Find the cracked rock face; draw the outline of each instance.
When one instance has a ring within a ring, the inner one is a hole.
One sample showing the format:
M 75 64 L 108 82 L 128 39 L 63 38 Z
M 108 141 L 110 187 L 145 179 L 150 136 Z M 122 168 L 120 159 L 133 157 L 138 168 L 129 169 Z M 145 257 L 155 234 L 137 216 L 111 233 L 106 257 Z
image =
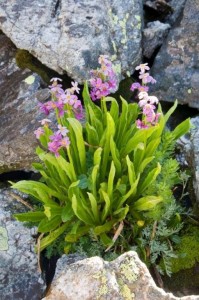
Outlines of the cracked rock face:
M 38 101 L 43 101 L 49 97 L 49 93 L 47 89 L 41 89 L 41 81 L 39 77 L 28 70 L 21 70 L 16 66 L 14 55 L 15 57 L 16 48 L 5 35 L 0 34 L 0 88 L 1 92 L 0 97 L 0 128 L 1 126 L 0 135 L 0 173 L 16 170 L 31 170 L 31 163 L 36 159 L 35 154 L 35 148 L 37 145 L 36 139 L 33 133 L 35 129 L 39 127 L 40 123 L 38 121 L 45 117 L 39 112 L 38 105 Z M 30 84 L 25 80 L 31 75 L 34 82 Z
M 166 293 L 163 289 L 158 288 L 155 284 L 145 264 L 140 261 L 136 252 L 133 251 L 125 253 L 115 260 L 111 262 L 107 262 L 98 257 L 94 257 L 87 259 L 68 265 L 62 263 L 62 270 L 53 282 L 49 293 L 43 300 L 93 300 L 143 300 L 190 300 L 199 300 L 199 296 L 188 296 L 180 298 L 174 296 L 170 293 Z M 64 256 L 61 260 L 65 261 Z
M 22 197 L 13 193 L 15 192 L 8 190 L 0 190 L 0 299 L 3 300 L 36 300 L 41 299 L 44 289 L 44 285 L 41 279 L 38 271 L 37 258 L 36 254 L 34 251 L 34 241 L 31 235 L 36 232 L 33 228 L 31 229 L 23 226 L 21 222 L 16 221 L 12 215 L 15 213 L 25 212 L 24 208 L 25 206 L 18 202 L 15 197 L 20 200 Z
M 198 19 L 199 9 L 199 4 L 198 0 L 187 0 L 186 2 L 181 21 L 175 28 L 170 31 L 166 44 L 162 46 L 162 47 L 155 60 L 152 70 L 152 74 L 157 81 L 156 85 L 152 87 L 152 91 L 154 91 L 161 101 L 162 100 L 173 102 L 176 98 L 182 104 L 187 104 L 191 107 L 195 108 L 199 108 L 199 34 L 199 23 Z
M 0 28 L 13 42 L 19 48 L 26 49 L 40 60 L 43 64 L 60 73 L 66 72 L 71 77 L 81 82 L 89 77 L 90 70 L 96 68 L 99 55 L 104 54 L 109 55 L 117 66 L 119 74 L 128 72 L 133 73 L 135 66 L 141 61 L 141 41 L 142 19 L 142 0 L 136 0 L 132 1 L 126 0 L 121 1 L 107 0 L 81 0 L 77 1 L 73 0 L 69 0 L 65 1 L 61 0 L 8 0 L 0 2 Z

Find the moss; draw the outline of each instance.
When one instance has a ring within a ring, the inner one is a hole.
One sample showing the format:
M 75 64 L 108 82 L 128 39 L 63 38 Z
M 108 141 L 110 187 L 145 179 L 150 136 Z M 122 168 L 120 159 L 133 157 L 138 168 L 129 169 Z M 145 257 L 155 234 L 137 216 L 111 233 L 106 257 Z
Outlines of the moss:
M 181 242 L 176 248 L 175 253 L 176 253 L 178 257 L 171 260 L 172 265 L 171 268 L 173 273 L 180 272 L 178 271 L 191 268 L 196 264 L 194 263 L 199 262 L 199 228 L 196 226 L 191 225 L 188 229 L 184 236 L 182 237 Z
M 45 82 L 49 83 L 51 76 L 50 77 L 47 73 L 47 69 L 49 69 L 40 62 L 32 55 L 26 50 L 20 49 L 18 49 L 15 56 L 16 62 L 19 68 L 23 69 L 27 68 L 32 71 L 38 74 Z

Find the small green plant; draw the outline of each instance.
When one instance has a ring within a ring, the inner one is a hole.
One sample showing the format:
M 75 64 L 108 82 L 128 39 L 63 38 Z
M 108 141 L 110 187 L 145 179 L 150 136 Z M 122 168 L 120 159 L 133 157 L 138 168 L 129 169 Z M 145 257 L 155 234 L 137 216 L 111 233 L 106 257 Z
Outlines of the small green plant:
M 92 72 L 93 77 L 90 81 L 91 89 L 90 95 L 87 83 L 85 83 L 83 93 L 84 111 L 75 93 L 79 91 L 76 83 L 72 83 L 72 88 L 63 91 L 58 79 L 54 79 L 51 86 L 52 100 L 40 105 L 41 109 L 48 115 L 51 110 L 55 111 L 59 129 L 55 133 L 50 127 L 48 118 L 41 121 L 42 126 L 35 131 L 36 137 L 40 140 L 41 146 L 37 148 L 36 152 L 41 162 L 33 164 L 34 168 L 41 173 L 41 181 L 21 181 L 11 186 L 32 196 L 44 207 L 40 211 L 30 212 L 14 215 L 18 220 L 38 223 L 38 232 L 42 234 L 38 251 L 43 250 L 63 236 L 65 245 L 64 249 L 65 253 L 75 250 L 88 237 L 107 252 L 111 251 L 113 256 L 127 250 L 137 245 L 148 260 L 146 241 L 150 240 L 155 223 L 157 227 L 156 236 L 170 237 L 178 233 L 182 227 L 177 208 L 173 210 L 175 203 L 171 189 L 179 181 L 177 160 L 171 158 L 176 140 L 190 129 L 190 123 L 188 119 L 183 122 L 172 131 L 168 131 L 165 127 L 166 123 L 176 107 L 178 102 L 164 115 L 159 104 L 157 114 L 155 105 L 158 101 L 157 97 L 148 95 L 146 83 L 155 81 L 149 74 L 144 72 L 149 68 L 146 64 L 139 66 L 142 85 L 136 83 L 132 85 L 131 90 L 138 90 L 139 103 L 127 103 L 122 97 L 119 104 L 113 97 L 108 96 L 116 87 L 116 76 L 111 63 L 105 56 L 101 56 L 99 60 L 102 68 Z M 167 249 L 156 251 L 157 247 L 150 245 L 150 261 L 156 263 L 162 253 L 171 251 Z M 172 213 L 166 217 L 168 208 L 172 207 Z M 95 105 L 94 101 L 100 99 L 100 106 Z M 162 243 L 160 238 L 156 243 Z M 161 222 L 161 215 L 165 216 Z

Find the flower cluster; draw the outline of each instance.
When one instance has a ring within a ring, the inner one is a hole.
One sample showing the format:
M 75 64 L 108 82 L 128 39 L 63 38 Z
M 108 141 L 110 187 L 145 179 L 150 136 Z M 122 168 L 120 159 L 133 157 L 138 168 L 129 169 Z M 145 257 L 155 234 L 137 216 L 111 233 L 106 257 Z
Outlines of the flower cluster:
M 117 77 L 112 64 L 111 62 L 106 55 L 100 55 L 98 61 L 101 66 L 101 68 L 96 70 L 91 70 L 92 79 L 90 79 L 91 90 L 90 94 L 93 101 L 100 99 L 116 91 L 117 87 Z
M 74 114 L 75 118 L 80 119 L 84 118 L 83 117 L 83 111 L 81 101 L 77 99 L 79 98 L 73 93 L 79 93 L 79 90 L 77 82 L 72 82 L 72 87 L 65 90 L 65 92 L 62 88 L 62 85 L 57 82 L 62 81 L 62 80 L 58 78 L 55 78 L 51 79 L 52 84 L 49 86 L 51 91 L 52 96 L 52 100 L 44 103 L 39 104 L 41 111 L 47 115 L 52 111 L 55 110 L 58 115 L 58 117 L 62 118 L 66 112 L 69 116 Z
M 151 70 L 146 62 L 145 64 L 141 64 L 135 68 L 137 69 L 135 70 L 139 70 L 139 79 L 141 79 L 141 84 L 137 82 L 132 84 L 131 88 L 131 91 L 138 90 L 138 94 L 139 102 L 138 104 L 142 111 L 143 116 L 142 120 L 139 119 L 136 121 L 137 127 L 142 129 L 144 128 L 148 128 L 152 125 L 156 125 L 160 116 L 160 114 L 155 112 L 156 106 L 154 105 L 159 103 L 158 98 L 154 96 L 149 96 L 148 93 L 149 87 L 145 85 L 152 82 L 152 84 L 156 83 L 156 80 L 147 72 L 145 72 Z
M 46 134 L 48 136 L 48 140 L 49 140 L 47 144 L 48 148 L 49 151 L 55 154 L 56 157 L 60 156 L 59 155 L 59 150 L 62 148 L 66 148 L 69 146 L 70 142 L 68 135 L 67 137 L 68 130 L 66 127 L 59 124 L 58 125 L 58 129 L 54 134 L 50 129 L 49 131 L 48 125 L 51 121 L 48 119 L 44 119 L 39 122 L 43 125 L 43 127 L 39 127 L 38 129 L 34 131 L 34 135 L 35 134 L 37 139 L 39 139 Z M 49 135 L 50 131 L 53 134 Z
M 59 156 L 59 150 L 62 148 L 67 148 L 70 143 L 69 137 L 67 136 L 68 130 L 63 124 L 65 123 L 65 116 L 70 117 L 74 117 L 78 119 L 83 119 L 83 110 L 81 102 L 78 98 L 74 93 L 79 93 L 79 90 L 77 82 L 72 82 L 72 87 L 67 89 L 64 91 L 61 84 L 58 82 L 62 80 L 58 78 L 54 78 L 51 80 L 52 84 L 48 87 L 50 87 L 52 98 L 53 99 L 44 103 L 39 103 L 40 109 L 45 115 L 49 115 L 50 111 L 55 111 L 58 123 L 58 129 L 55 133 L 50 129 L 49 129 L 48 125 L 51 121 L 48 119 L 44 119 L 40 121 L 43 127 L 39 127 L 39 128 L 33 132 L 41 142 L 44 135 L 47 140 L 47 144 L 46 145 L 49 151 L 55 154 L 55 156 Z

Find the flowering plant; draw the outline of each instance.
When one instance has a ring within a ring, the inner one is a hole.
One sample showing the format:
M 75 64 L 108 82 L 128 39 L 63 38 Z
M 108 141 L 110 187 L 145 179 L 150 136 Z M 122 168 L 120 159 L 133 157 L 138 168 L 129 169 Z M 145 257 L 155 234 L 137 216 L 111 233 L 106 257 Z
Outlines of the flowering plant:
M 155 112 L 158 99 L 154 96 L 148 96 L 147 82 L 155 83 L 154 79 L 146 71 L 150 68 L 145 64 L 139 66 L 141 83 L 134 83 L 131 88 L 132 91 L 138 90 L 139 103 L 128 103 L 121 97 L 121 110 L 117 101 L 108 95 L 116 89 L 117 79 L 113 66 L 106 56 L 100 56 L 99 61 L 101 68 L 92 72 L 92 78 L 90 82 L 91 90 L 90 95 L 87 83 L 85 83 L 83 92 L 84 110 L 80 101 L 75 93 L 80 93 L 77 83 L 72 82 L 72 87 L 64 92 L 59 79 L 54 78 L 51 87 L 52 100 L 40 105 L 40 109 L 47 115 L 54 110 L 57 122 L 57 130 L 52 132 L 50 119 L 41 120 L 41 126 L 34 132 L 41 144 L 36 151 L 41 163 L 33 163 L 34 168 L 41 173 L 41 181 L 22 181 L 15 183 L 12 187 L 31 195 L 43 205 L 40 211 L 30 212 L 14 215 L 18 220 L 38 222 L 38 232 L 42 234 L 40 242 L 40 250 L 44 249 L 64 234 L 65 244 L 64 252 L 69 252 L 82 236 L 91 234 L 108 249 L 115 244 L 122 231 L 126 234 L 124 244 L 120 249 L 127 249 L 135 243 L 141 229 L 147 225 L 153 223 L 155 219 L 160 219 L 168 204 L 174 201 L 171 189 L 178 179 L 177 168 L 175 163 L 175 175 L 169 183 L 165 181 L 164 174 L 165 170 L 172 159 L 167 157 L 170 148 L 178 138 L 189 130 L 190 125 L 189 120 L 184 121 L 171 132 L 165 132 L 166 122 L 176 107 L 177 103 L 164 115 L 159 104 L 157 112 Z M 100 107 L 93 103 L 100 98 Z

